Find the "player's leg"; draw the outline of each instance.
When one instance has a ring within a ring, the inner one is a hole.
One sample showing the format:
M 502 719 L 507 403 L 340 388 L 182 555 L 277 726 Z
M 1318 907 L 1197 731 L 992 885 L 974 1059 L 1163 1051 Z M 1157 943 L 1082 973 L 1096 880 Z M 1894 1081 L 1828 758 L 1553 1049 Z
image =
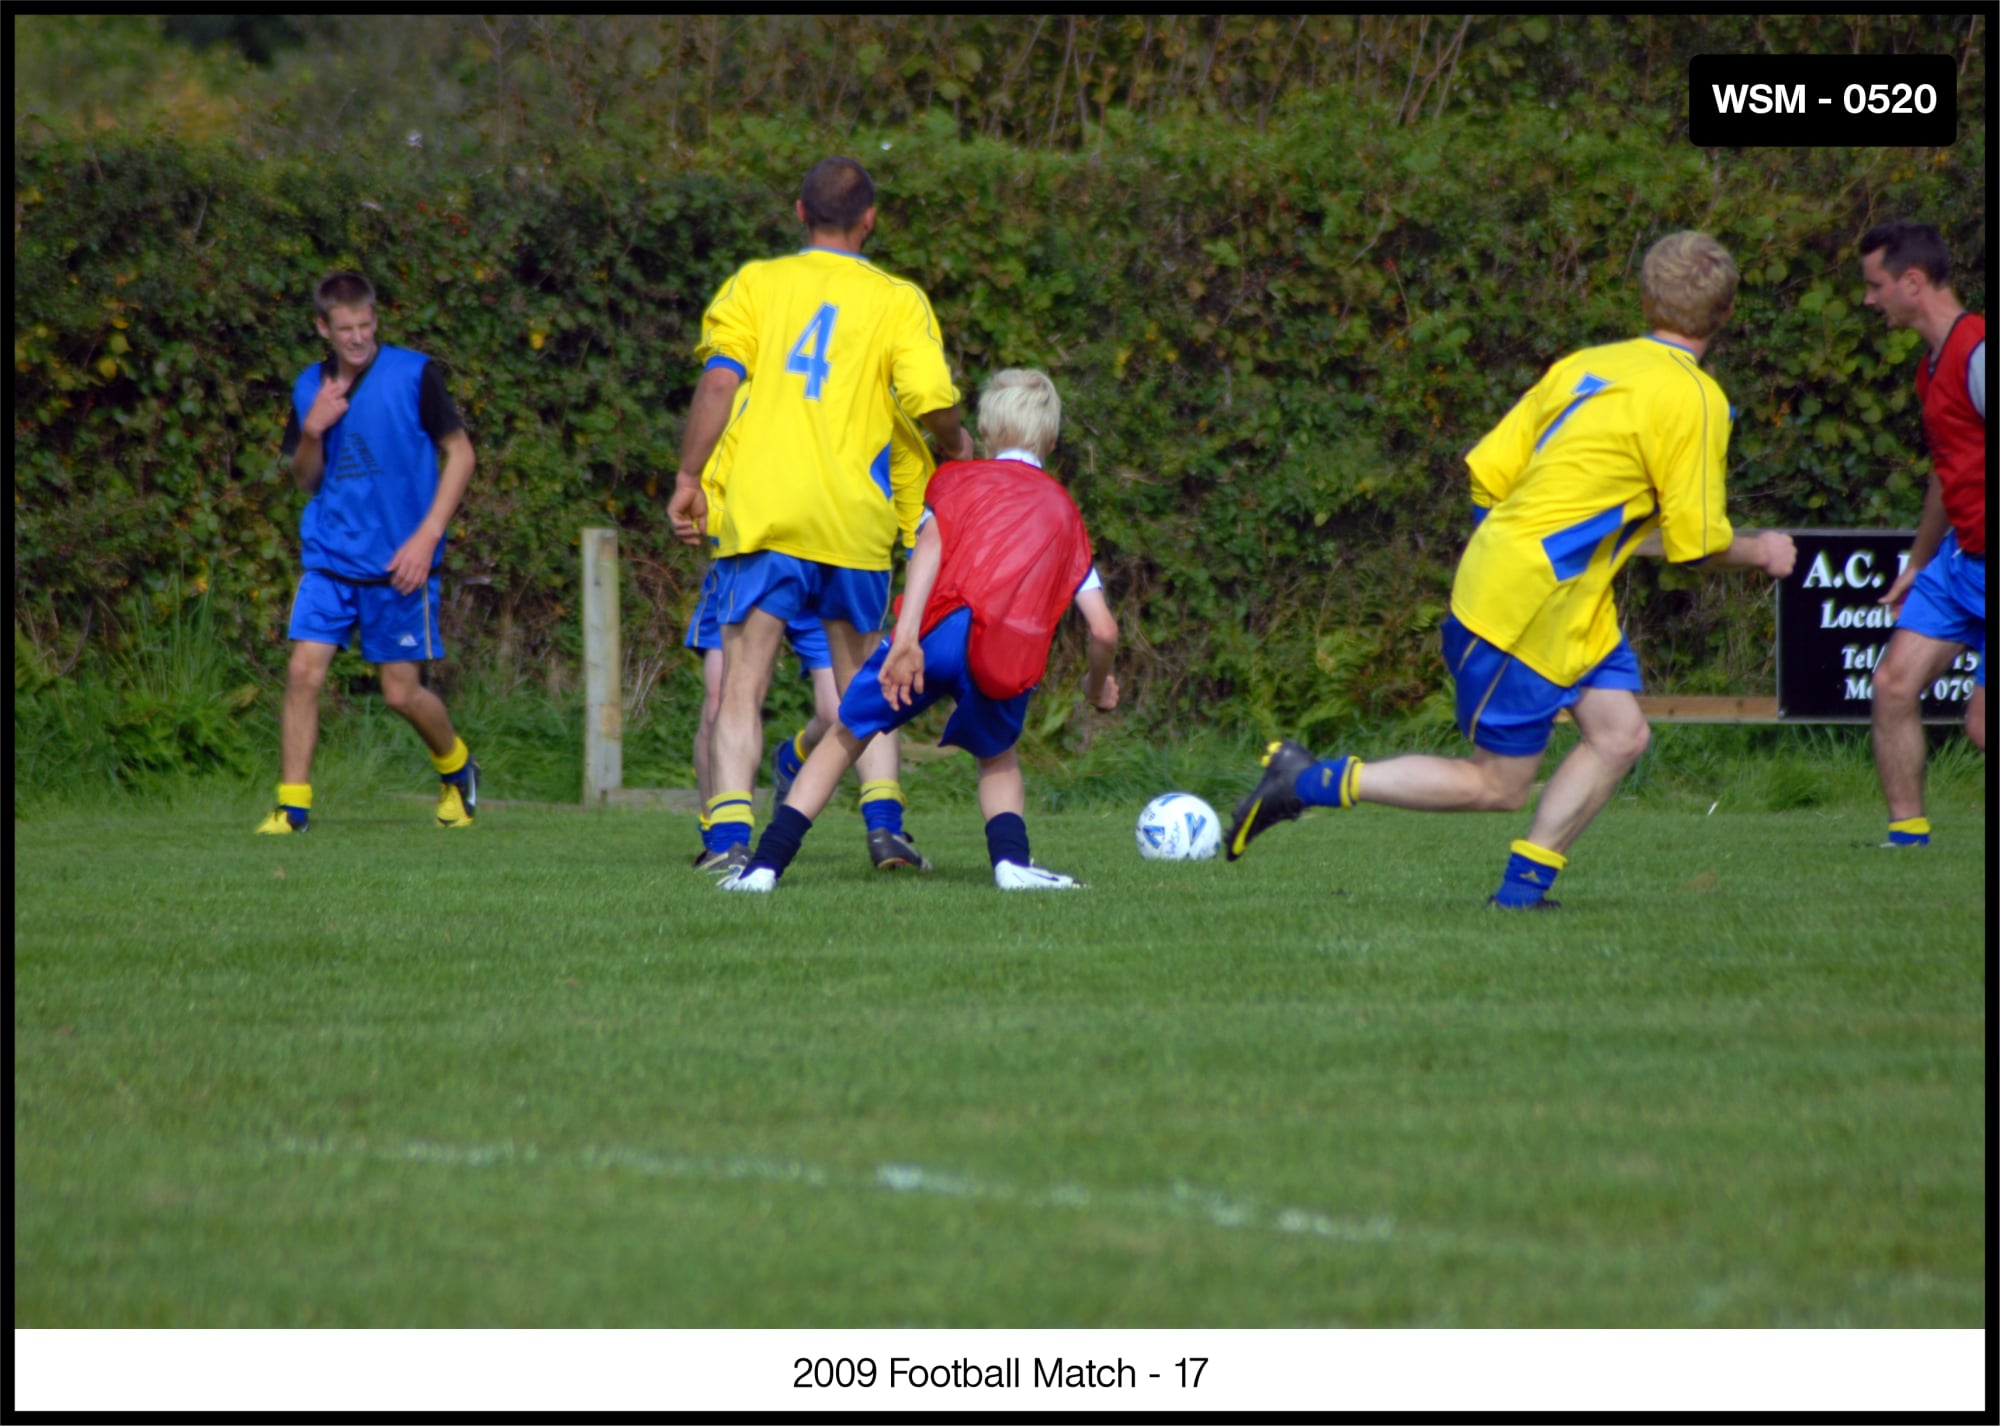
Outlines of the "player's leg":
M 902 824 L 904 806 L 899 776 L 899 747 L 892 730 L 885 730 L 885 736 L 870 740 L 856 764 L 861 783 L 861 801 L 871 860 L 878 870 L 905 868 L 927 873 L 932 867 L 908 838 Z M 824 623 L 836 685 L 845 696 L 857 671 L 870 661 L 882 641 L 870 623 L 856 624 L 843 619 L 829 618 Z
M 312 799 L 311 768 L 317 742 L 319 701 L 330 665 L 337 651 L 335 644 L 304 640 L 293 643 L 281 716 L 281 775 L 275 808 L 256 829 L 259 833 L 274 834 L 307 830 Z
M 1954 533 L 1948 535 L 1930 561 L 1921 569 L 1898 613 L 1896 629 L 1874 674 L 1871 725 L 1872 743 L 1889 816 L 1888 847 L 1926 846 L 1931 831 L 1924 813 L 1925 736 L 1919 703 L 1923 694 L 1968 648 L 1980 656 L 1975 688 L 1983 688 L 1986 641 L 1985 561 L 1963 555 Z M 1982 723 L 1974 744 L 1983 746 L 1983 704 Z
M 1921 634 L 1908 627 L 1897 627 L 1874 674 L 1871 710 L 1871 743 L 1889 818 L 1888 846 L 1918 846 L 1928 844 L 1929 828 L 1924 812 L 1925 731 L 1921 719 L 1920 696 L 1951 664 L 1965 648 L 1962 644 Z
M 423 685 L 419 661 L 445 657 L 438 617 L 442 581 L 435 575 L 406 595 L 387 585 L 360 588 L 362 657 L 378 666 L 385 705 L 409 722 L 423 740 L 441 781 L 435 820 L 442 827 L 461 829 L 472 826 L 478 809 L 478 765 L 456 730 L 441 698 Z
M 762 711 L 784 629 L 783 620 L 753 607 L 740 622 L 723 625 L 724 667 L 721 704 L 712 733 L 709 762 L 713 790 L 706 807 L 717 844 L 727 849 L 748 846 L 755 823 L 750 799 L 763 748 Z
M 1350 754 L 1319 761 L 1303 746 L 1287 739 L 1268 745 L 1259 784 L 1238 805 L 1224 843 L 1227 860 L 1240 859 L 1252 839 L 1283 821 L 1295 819 L 1310 805 L 1345 810 L 1364 800 L 1415 810 L 1440 811 L 1514 810 L 1524 805 L 1557 706 L 1547 684 L 1529 689 L 1550 706 L 1530 708 L 1511 696 L 1511 682 L 1524 672 L 1516 662 L 1448 617 L 1442 631 L 1443 655 L 1455 681 L 1459 728 L 1476 749 L 1469 759 L 1416 754 L 1366 764 Z
M 1634 693 L 1622 689 L 1587 688 L 1570 708 L 1581 738 L 1547 781 L 1530 827 L 1529 841 L 1554 852 L 1563 854 L 1612 797 L 1623 778 L 1635 766 L 1650 744 L 1650 728 Z
M 288 622 L 288 638 L 293 642 L 281 719 L 281 773 L 276 808 L 255 829 L 258 834 L 284 834 L 308 829 L 312 801 L 311 768 L 318 737 L 319 699 L 334 655 L 347 645 L 361 616 L 356 588 L 310 570 L 300 577 Z
M 1977 750 L 1984 754 L 1986 750 L 1986 696 L 1984 681 L 1977 683 L 1968 704 L 1964 727 L 1967 736 Z M 1981 669 L 1983 674 L 1984 665 L 1982 660 Z
M 1352 801 L 1425 811 L 1516 811 L 1525 806 L 1542 759 L 1541 751 L 1513 757 L 1477 747 L 1470 757 L 1458 759 L 1416 753 L 1359 765 L 1353 776 Z M 1309 792 L 1317 785 L 1330 786 L 1337 780 L 1327 774 L 1333 765 L 1319 764 L 1317 779 L 1306 784 Z M 1342 805 L 1325 800 L 1307 805 Z
M 867 830 L 868 848 L 872 863 L 877 870 L 908 869 L 928 873 L 933 866 L 916 847 L 904 824 L 906 801 L 900 778 L 900 732 L 892 729 L 869 741 L 855 765 L 860 786 L 861 808 Z
M 995 882 L 1000 889 L 1013 891 L 1078 889 L 1082 884 L 1076 879 L 1033 862 L 1024 816 L 1025 802 L 1024 782 L 1015 748 L 1009 747 L 995 755 L 978 757 L 978 794 Z
M 703 692 L 691 748 L 691 757 L 699 798 L 698 819 L 702 848 L 693 858 L 694 867 L 701 870 L 718 870 L 716 863 L 725 857 L 728 849 L 718 844 L 709 820 L 708 805 L 714 791 L 711 762 L 713 731 L 721 703 L 724 662 L 721 628 L 717 614 L 717 571 L 712 563 L 704 576 L 683 640 L 683 647 L 696 653 L 701 661 Z
M 740 869 L 733 869 L 717 885 L 729 892 L 770 892 L 788 869 L 816 818 L 836 791 L 840 781 L 862 751 L 864 740 L 837 722 L 831 732 L 820 740 L 793 780 L 786 800 L 774 809 L 770 821 L 758 839 L 754 851 Z
M 460 829 L 473 825 L 478 809 L 478 765 L 455 729 L 443 700 L 423 684 L 420 665 L 412 660 L 380 664 L 380 680 L 385 706 L 409 722 L 423 740 L 440 779 L 436 819 L 439 826 Z
M 787 638 L 813 688 L 814 713 L 805 725 L 795 733 L 781 740 L 773 751 L 771 769 L 774 806 L 786 800 L 792 780 L 817 743 L 837 721 L 840 691 L 835 678 L 824 629 L 816 615 L 803 615 L 787 623 Z
M 867 742 L 855 766 L 860 785 L 860 801 L 870 859 L 877 870 L 909 869 L 930 872 L 932 866 L 915 846 L 904 827 L 905 800 L 900 780 L 900 735 L 894 728 Z M 872 621 L 867 617 L 875 608 L 876 586 L 864 578 L 840 576 L 830 586 L 820 647 L 832 662 L 831 633 L 836 623 L 844 629 L 849 655 L 861 651 L 857 669 L 885 642 L 879 628 L 886 609 L 887 578 L 881 582 L 882 608 Z M 837 720 L 838 698 L 851 687 L 851 675 L 835 671 Z
M 1566 850 L 1609 801 L 1623 777 L 1637 763 L 1650 742 L 1650 730 L 1632 689 L 1587 687 L 1570 707 L 1581 737 L 1547 782 L 1527 836 L 1512 842 L 1500 885 L 1488 903 L 1506 909 L 1542 909 L 1558 905 L 1547 896 L 1567 862 Z

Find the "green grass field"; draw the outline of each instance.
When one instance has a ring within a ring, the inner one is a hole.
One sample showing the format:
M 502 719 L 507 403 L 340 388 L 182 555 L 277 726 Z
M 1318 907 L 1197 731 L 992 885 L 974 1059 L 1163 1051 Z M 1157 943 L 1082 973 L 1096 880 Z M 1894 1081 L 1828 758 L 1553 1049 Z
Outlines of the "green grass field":
M 1878 852 L 1879 810 L 1859 797 L 1768 812 L 1685 796 L 1621 797 L 1576 848 L 1557 916 L 1498 916 L 1480 905 L 1525 817 L 1322 812 L 1267 836 L 1242 864 L 1146 865 L 1134 854 L 1130 810 L 1030 813 L 1037 858 L 1088 879 L 1086 893 L 1007 897 L 990 887 L 976 813 L 918 804 L 910 824 L 941 869 L 927 880 L 872 874 L 853 812 L 829 812 L 777 896 L 725 898 L 687 867 L 694 824 L 686 815 L 493 806 L 470 833 L 436 831 L 422 802 L 379 794 L 328 804 L 307 839 L 253 839 L 254 802 L 51 810 L 15 823 L 14 1298 L 17 1326 L 1267 1327 L 1272 1326 L 1984 1326 L 1987 845 L 1983 793 L 1963 778 L 1933 811 L 1939 843 L 1923 854 Z

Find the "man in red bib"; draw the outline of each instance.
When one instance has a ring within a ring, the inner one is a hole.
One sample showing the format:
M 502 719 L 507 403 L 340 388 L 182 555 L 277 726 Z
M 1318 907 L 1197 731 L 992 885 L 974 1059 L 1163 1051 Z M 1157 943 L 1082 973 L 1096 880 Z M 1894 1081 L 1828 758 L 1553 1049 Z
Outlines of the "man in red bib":
M 1109 671 L 1118 633 L 1092 562 L 1090 542 L 1073 500 L 1041 467 L 1059 435 L 1061 404 L 1052 382 L 1040 371 L 1007 370 L 993 377 L 979 403 L 979 431 L 992 459 L 944 463 L 931 478 L 892 641 L 857 671 L 841 701 L 840 722 L 806 761 L 747 865 L 718 883 L 726 891 L 771 892 L 845 772 L 872 736 L 901 726 L 942 697 L 957 703 L 940 741 L 968 749 L 979 762 L 979 796 L 996 883 L 1003 890 L 1059 890 L 1079 887 L 1075 879 L 1032 862 L 1024 820 L 1024 785 L 1015 749 L 1032 692 L 1042 679 L 1057 624 L 1073 602 L 1091 632 L 1084 695 L 1101 710 L 1116 707 L 1119 687 Z
M 1915 376 L 1933 470 L 1910 560 L 1879 602 L 1899 609 L 1895 631 L 1873 679 L 1872 742 L 1890 819 L 1887 846 L 1923 846 L 1930 840 L 1923 798 L 1926 747 L 1919 702 L 1921 693 L 1968 652 L 1978 660 L 1964 727 L 1975 748 L 1985 751 L 1985 501 L 1987 480 L 1985 425 L 1986 349 L 1983 317 L 1966 311 L 1950 289 L 1948 251 L 1935 227 L 1901 222 L 1872 227 L 1859 241 L 1865 305 L 1882 312 L 1891 328 L 1910 327 L 1923 335 L 1929 349 Z

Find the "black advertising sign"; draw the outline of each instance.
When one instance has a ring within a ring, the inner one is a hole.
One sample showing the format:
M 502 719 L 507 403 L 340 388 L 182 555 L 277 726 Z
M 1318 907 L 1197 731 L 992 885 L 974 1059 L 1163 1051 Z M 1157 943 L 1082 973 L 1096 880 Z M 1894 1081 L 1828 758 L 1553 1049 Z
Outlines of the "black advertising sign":
M 1878 602 L 1906 561 L 1914 531 L 1791 531 L 1799 554 L 1792 575 L 1779 585 L 1777 617 L 1778 707 L 1781 720 L 1797 722 L 1868 722 L 1874 671 L 1893 631 L 1896 611 Z M 1925 722 L 1961 723 L 1973 686 L 1978 657 L 1968 650 L 1925 692 L 1921 707 Z

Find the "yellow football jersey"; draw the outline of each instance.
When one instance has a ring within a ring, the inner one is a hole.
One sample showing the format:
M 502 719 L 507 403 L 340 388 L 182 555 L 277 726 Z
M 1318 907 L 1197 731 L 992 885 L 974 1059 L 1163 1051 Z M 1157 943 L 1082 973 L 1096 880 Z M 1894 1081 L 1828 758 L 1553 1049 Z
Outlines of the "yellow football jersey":
M 921 427 L 898 407 L 894 411 L 891 459 L 891 482 L 898 527 L 898 543 L 905 552 L 915 547 L 916 527 L 923 511 L 924 492 L 937 463 Z M 710 547 L 718 547 L 727 478 L 739 430 L 739 421 L 750 399 L 751 383 L 745 382 L 738 389 L 729 424 L 710 454 L 702 473 L 702 487 L 707 503 L 707 528 Z
M 1571 685 L 1615 648 L 1620 638 L 1612 596 L 1612 579 L 1651 530 L 1660 527 L 1668 560 L 1696 561 L 1729 547 L 1733 533 L 1725 511 L 1725 458 L 1732 417 L 1724 393 L 1685 347 L 1647 337 L 1578 351 L 1560 360 L 1468 454 L 1474 505 L 1486 509 L 1459 565 L 1452 593 L 1452 611 L 1474 633 L 1558 684 Z
M 860 255 L 811 247 L 790 257 L 748 263 L 726 282 L 706 311 L 698 356 L 709 365 L 725 364 L 756 385 L 756 395 L 731 420 L 727 502 L 710 527 L 718 557 L 773 549 L 810 561 L 857 569 L 887 569 L 893 545 L 915 522 L 898 496 L 895 455 L 898 413 L 911 419 L 958 402 L 931 305 L 918 286 L 881 271 Z

